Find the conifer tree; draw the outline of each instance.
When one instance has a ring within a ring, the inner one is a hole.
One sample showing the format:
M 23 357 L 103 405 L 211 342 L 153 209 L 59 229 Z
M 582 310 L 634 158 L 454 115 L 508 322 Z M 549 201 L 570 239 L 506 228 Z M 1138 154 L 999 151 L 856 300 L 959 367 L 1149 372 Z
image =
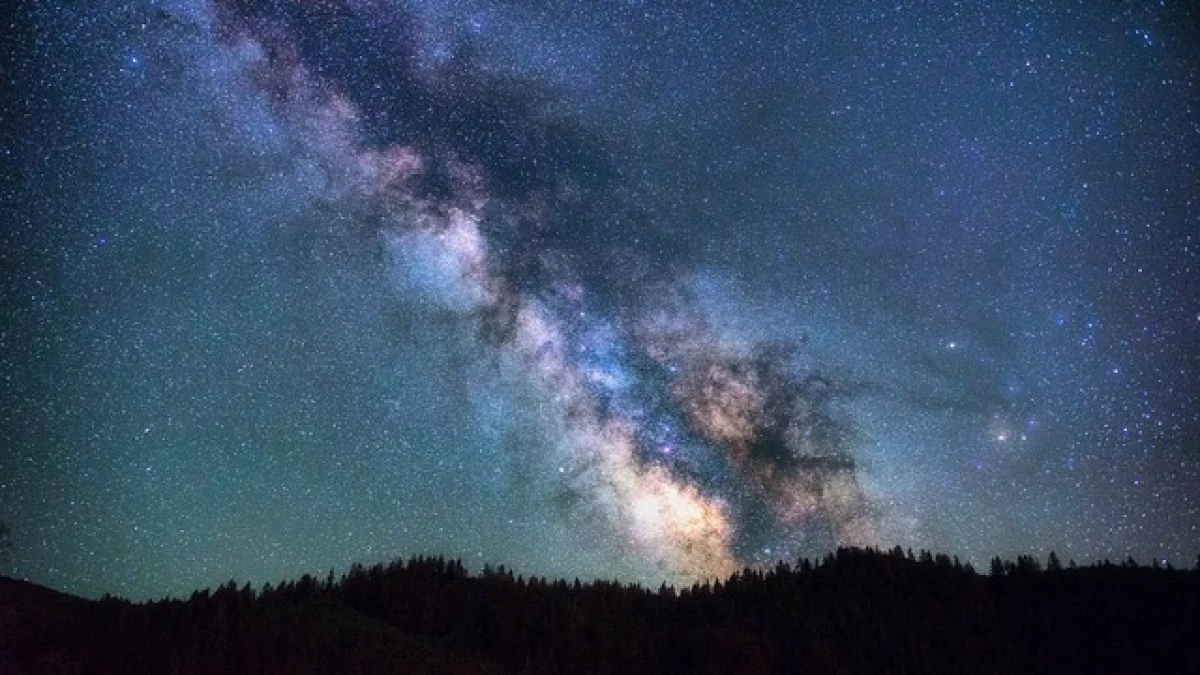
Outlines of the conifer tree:
M 990 565 L 990 572 L 991 576 L 996 577 L 1004 576 L 1005 572 L 1005 567 L 1003 561 L 998 555 L 992 558 Z

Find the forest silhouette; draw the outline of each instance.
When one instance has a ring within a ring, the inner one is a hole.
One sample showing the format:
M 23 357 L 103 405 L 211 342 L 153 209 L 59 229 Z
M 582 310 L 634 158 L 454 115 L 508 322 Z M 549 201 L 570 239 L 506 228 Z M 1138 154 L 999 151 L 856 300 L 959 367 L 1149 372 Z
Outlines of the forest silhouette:
M 1200 672 L 1200 569 L 1182 570 L 1127 561 L 1079 567 L 1052 554 L 1045 564 L 1028 555 L 1009 562 L 995 558 L 984 574 L 944 554 L 897 549 L 841 549 L 821 559 L 745 570 L 726 579 L 679 588 L 662 586 L 656 590 L 618 582 L 526 578 L 500 566 L 471 575 L 459 560 L 424 557 L 292 580 L 256 589 L 234 581 L 181 599 L 136 603 L 108 596 L 94 602 L 16 580 L 0 578 L 0 673 L 288 673 L 600 673 L 630 675 L 644 673 L 1074 673 Z

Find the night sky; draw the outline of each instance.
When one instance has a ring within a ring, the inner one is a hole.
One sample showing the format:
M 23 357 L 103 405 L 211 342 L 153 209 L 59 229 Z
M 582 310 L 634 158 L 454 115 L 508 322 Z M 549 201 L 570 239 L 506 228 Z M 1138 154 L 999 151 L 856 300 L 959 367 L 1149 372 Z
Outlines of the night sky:
M 913 3 L 443 0 L 72 2 L 22 4 L 3 26 L 0 203 L 0 517 L 13 531 L 5 573 L 81 594 L 176 595 L 235 578 L 256 583 L 429 552 L 551 576 L 682 582 L 851 544 L 932 548 L 984 565 L 993 554 L 1194 563 L 1200 544 L 1200 16 L 1189 2 Z

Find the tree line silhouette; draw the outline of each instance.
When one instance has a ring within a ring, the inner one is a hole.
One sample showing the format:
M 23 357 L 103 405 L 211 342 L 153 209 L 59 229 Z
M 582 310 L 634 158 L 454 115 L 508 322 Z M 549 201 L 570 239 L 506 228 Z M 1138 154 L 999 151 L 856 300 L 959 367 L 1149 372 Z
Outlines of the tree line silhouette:
M 1200 672 L 1200 558 L 1194 571 L 1126 561 L 1077 567 L 1052 553 L 1044 566 L 1033 556 L 993 560 L 986 576 L 948 555 L 897 549 L 841 549 L 821 559 L 745 570 L 722 580 L 654 590 L 614 581 L 573 582 L 521 576 L 503 567 L 486 567 L 475 577 L 458 561 L 428 556 L 372 566 L 356 565 L 341 575 L 310 576 L 256 588 L 234 581 L 181 598 L 136 604 L 111 596 L 92 602 L 66 596 L 36 599 L 30 589 L 14 593 L 15 581 L 0 586 L 0 664 L 15 664 L 18 673 L 611 673 L 879 673 L 942 672 L 1009 673 Z M 41 619 L 3 621 L 29 605 Z

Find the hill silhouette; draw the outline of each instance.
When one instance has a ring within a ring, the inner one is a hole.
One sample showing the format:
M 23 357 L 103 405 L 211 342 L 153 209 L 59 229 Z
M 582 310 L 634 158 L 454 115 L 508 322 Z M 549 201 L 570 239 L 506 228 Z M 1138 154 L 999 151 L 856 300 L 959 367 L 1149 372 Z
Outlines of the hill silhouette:
M 358 564 L 340 576 L 306 577 L 256 589 L 232 582 L 182 598 L 137 604 L 111 597 L 92 602 L 24 582 L 0 578 L 0 673 L 466 673 L 896 673 L 929 672 L 1018 673 L 1200 672 L 1200 571 L 1105 563 L 1086 567 L 1063 566 L 1053 554 L 1045 567 L 1026 555 L 1012 563 L 995 559 L 985 576 L 947 556 L 897 550 L 842 549 L 820 560 L 740 572 L 724 580 L 677 589 L 664 586 L 655 591 L 631 584 L 524 578 L 500 566 L 471 576 L 458 560 L 419 558 L 368 567 Z

